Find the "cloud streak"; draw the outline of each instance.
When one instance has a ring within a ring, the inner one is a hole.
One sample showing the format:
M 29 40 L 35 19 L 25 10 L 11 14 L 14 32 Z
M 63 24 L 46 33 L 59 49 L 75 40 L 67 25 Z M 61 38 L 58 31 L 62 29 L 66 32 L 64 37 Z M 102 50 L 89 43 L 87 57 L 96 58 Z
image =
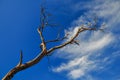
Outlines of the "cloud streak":
M 114 58 L 114 59 L 118 56 L 114 56 L 111 52 L 110 55 L 110 56 L 104 56 L 104 55 L 103 53 L 105 53 L 104 50 L 112 46 L 112 44 L 116 42 L 118 40 L 115 40 L 116 36 L 113 32 L 120 29 L 116 27 L 118 26 L 116 25 L 120 24 L 120 18 L 119 20 L 120 14 L 120 5 L 119 7 L 120 1 L 118 0 L 114 0 L 116 1 L 111 0 L 107 1 L 101 0 L 102 1 L 95 0 L 97 1 L 92 1 L 91 3 L 86 5 L 81 8 L 86 9 L 86 8 L 90 9 L 89 11 L 85 12 L 85 14 L 94 15 L 92 14 L 96 14 L 100 17 L 98 18 L 104 18 L 104 21 L 106 21 L 106 27 L 112 29 L 107 33 L 103 33 L 99 31 L 96 31 L 92 33 L 88 32 L 85 32 L 81 33 L 77 39 L 80 41 L 80 46 L 74 45 L 69 45 L 59 51 L 60 52 L 64 52 L 64 54 L 62 54 L 58 55 L 62 58 L 67 58 L 68 60 L 68 62 L 66 63 L 62 63 L 60 66 L 53 69 L 54 72 L 62 72 L 67 71 L 68 74 L 67 75 L 69 79 L 76 80 L 80 79 L 83 80 L 96 80 L 96 78 L 91 75 L 90 76 L 90 72 L 98 71 L 105 68 L 108 65 L 113 61 L 109 58 Z M 77 29 L 77 28 L 73 31 L 73 28 L 76 27 L 82 26 L 80 25 L 81 21 L 86 21 L 87 23 L 87 20 L 83 20 L 83 17 L 80 16 L 78 19 L 78 20 L 73 21 L 73 25 L 74 24 L 76 25 L 74 26 L 65 32 L 67 32 L 71 34 L 71 35 L 75 33 Z M 119 51 L 117 51 L 115 55 L 118 55 L 119 53 Z M 79 4 L 75 5 L 73 5 L 79 7 Z M 103 56 L 105 57 L 102 58 L 102 61 L 100 57 Z M 76 8 L 77 11 L 80 8 Z M 67 57 L 63 57 L 66 56 L 67 54 Z M 84 4 L 86 3 L 81 3 Z M 91 5 L 93 6 L 90 6 Z

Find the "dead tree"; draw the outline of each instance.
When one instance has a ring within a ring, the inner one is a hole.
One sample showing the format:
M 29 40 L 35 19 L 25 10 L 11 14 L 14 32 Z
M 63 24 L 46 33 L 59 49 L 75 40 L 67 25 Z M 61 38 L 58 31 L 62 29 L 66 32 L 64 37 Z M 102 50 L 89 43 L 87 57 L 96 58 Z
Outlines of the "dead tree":
M 59 37 L 54 40 L 45 41 L 43 33 L 46 26 L 50 25 L 49 24 L 47 21 L 47 17 L 48 17 L 45 12 L 45 9 L 43 8 L 41 8 L 41 24 L 38 28 L 37 30 L 40 36 L 41 42 L 40 47 L 41 45 L 41 49 L 42 49 L 40 53 L 38 53 L 38 56 L 31 60 L 25 63 L 21 62 L 23 61 L 23 57 L 22 50 L 20 54 L 20 59 L 18 64 L 5 75 L 2 79 L 3 80 L 11 80 L 14 76 L 15 74 L 21 71 L 31 67 L 40 62 L 42 59 L 43 58 L 56 50 L 64 47 L 67 45 L 75 43 L 75 44 L 79 44 L 75 39 L 77 38 L 79 34 L 85 31 L 89 31 L 96 30 L 96 28 L 94 27 L 85 27 L 84 25 L 80 26 L 74 35 L 68 40 L 65 41 L 67 42 L 62 43 L 59 45 L 57 45 L 49 49 L 48 50 L 46 44 L 49 43 L 54 42 L 61 41 L 65 39 L 67 39 L 68 35 L 64 34 L 66 35 L 61 38 Z

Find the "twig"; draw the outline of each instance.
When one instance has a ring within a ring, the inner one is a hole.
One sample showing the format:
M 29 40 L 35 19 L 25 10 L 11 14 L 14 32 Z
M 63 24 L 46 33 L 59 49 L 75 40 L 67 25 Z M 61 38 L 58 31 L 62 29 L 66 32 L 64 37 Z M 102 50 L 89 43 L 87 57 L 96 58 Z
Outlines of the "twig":
M 73 42 L 74 40 L 79 34 L 80 33 L 87 30 L 96 30 L 96 28 L 90 28 L 83 27 L 79 28 L 75 35 L 73 37 L 72 36 L 70 40 L 58 46 L 52 47 L 54 48 L 49 49 L 47 54 L 48 54 L 56 50 L 57 49 L 64 47 L 69 44 Z
M 22 65 L 23 59 L 23 54 L 21 50 L 20 52 L 20 60 L 17 66 L 18 66 Z

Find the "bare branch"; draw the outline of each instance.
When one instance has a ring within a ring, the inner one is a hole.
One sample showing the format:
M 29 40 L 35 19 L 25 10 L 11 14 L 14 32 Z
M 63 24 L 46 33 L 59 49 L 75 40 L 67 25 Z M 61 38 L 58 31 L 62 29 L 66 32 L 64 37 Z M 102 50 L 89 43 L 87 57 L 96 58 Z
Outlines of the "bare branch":
M 80 33 L 86 30 L 97 30 L 94 28 L 90 28 L 82 27 L 80 28 L 79 28 L 75 35 L 73 37 L 72 36 L 70 40 L 58 46 L 52 47 L 54 48 L 49 49 L 47 54 L 48 54 L 56 50 L 57 49 L 64 47 L 69 44 L 73 42 L 74 42 L 74 40 L 79 34 Z
M 50 40 L 45 42 L 45 43 L 54 42 L 61 41 L 65 39 L 66 38 L 58 38 L 60 39 Z
M 40 36 L 42 43 L 46 42 L 44 40 L 44 39 L 43 35 L 39 27 L 37 30 Z
M 46 18 L 45 11 L 44 7 L 41 7 L 41 20 L 40 18 L 41 22 L 41 30 L 42 32 L 45 27 L 45 25 L 46 21 L 45 23 Z
M 68 38 L 66 36 L 62 38 L 58 38 L 54 40 L 49 40 L 44 43 L 55 42 L 61 41 Z
M 59 34 L 58 33 L 58 37 L 54 40 L 45 41 L 44 38 L 43 33 L 42 33 L 44 28 L 45 28 L 46 25 L 48 25 L 50 24 L 45 22 L 47 22 L 46 19 L 47 16 L 46 16 L 44 8 L 41 8 L 41 24 L 39 28 L 37 30 L 40 36 L 41 42 L 40 46 L 41 44 L 41 49 L 42 49 L 40 53 L 39 52 L 38 56 L 31 60 L 23 64 L 23 55 L 21 50 L 20 56 L 20 60 L 18 64 L 19 65 L 17 65 L 12 69 L 4 76 L 2 80 L 11 80 L 14 76 L 15 74 L 21 71 L 31 67 L 40 62 L 40 60 L 46 56 L 46 55 L 50 55 L 49 54 L 57 49 L 59 49 L 65 47 L 66 45 L 75 43 L 75 44 L 79 45 L 78 41 L 74 39 L 76 39 L 76 38 L 81 32 L 89 30 L 96 30 L 96 22 L 97 22 L 95 19 L 95 27 L 93 28 L 88 28 L 83 26 L 83 27 L 78 28 L 77 32 L 74 34 L 76 35 L 74 35 L 67 41 L 63 43 L 62 44 L 49 49 L 50 50 L 47 50 L 46 45 L 46 43 L 53 42 L 61 41 L 67 38 L 68 36 L 68 34 L 66 34 L 63 38 L 59 38 Z
M 40 30 L 40 26 L 37 30 L 40 36 L 42 43 L 41 44 L 42 48 L 42 52 L 38 54 L 38 56 L 32 60 L 31 60 L 24 64 L 22 64 L 22 60 L 23 56 L 21 51 L 20 60 L 20 61 L 18 65 L 13 68 L 13 69 L 8 72 L 2 80 L 11 80 L 16 73 L 18 73 L 18 72 L 28 68 L 36 64 L 45 56 L 46 56 L 46 54 L 47 52 L 45 43 L 44 38 L 42 34 L 42 31 Z M 42 24 L 43 26 L 45 25 L 43 24 Z
M 52 40 L 49 40 L 44 43 L 48 43 L 53 42 L 64 41 L 62 40 L 67 39 L 69 34 L 67 34 L 69 33 L 65 34 L 65 36 L 61 38 L 60 35 L 61 30 L 60 32 L 59 30 L 59 32 L 56 39 Z
M 1 80 L 11 80 L 14 76 L 15 74 L 19 72 L 32 66 L 38 63 L 45 55 L 46 54 L 45 51 L 42 51 L 37 57 L 30 61 L 24 64 L 22 64 L 18 66 L 18 65 L 8 72 L 4 78 Z
M 28 68 L 36 64 L 45 56 L 46 56 L 47 52 L 45 43 L 44 38 L 40 29 L 39 27 L 38 29 L 37 29 L 41 39 L 42 43 L 41 44 L 42 48 L 42 52 L 38 54 L 38 56 L 32 60 L 31 60 L 24 64 L 22 64 L 22 60 L 23 56 L 22 57 L 22 52 L 21 50 L 20 60 L 19 64 L 13 68 L 13 69 L 8 72 L 2 80 L 11 80 L 16 73 L 18 73 L 18 72 Z

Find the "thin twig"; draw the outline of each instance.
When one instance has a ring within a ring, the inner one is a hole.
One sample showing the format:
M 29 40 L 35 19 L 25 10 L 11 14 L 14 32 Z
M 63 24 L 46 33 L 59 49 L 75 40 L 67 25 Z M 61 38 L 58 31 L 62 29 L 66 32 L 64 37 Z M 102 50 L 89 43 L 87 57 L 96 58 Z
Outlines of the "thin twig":
M 61 41 L 67 38 L 68 37 L 64 37 L 62 38 L 58 38 L 54 40 L 49 40 L 44 43 L 56 42 Z
M 75 35 L 72 37 L 71 38 L 71 39 L 64 43 L 58 46 L 52 47 L 54 48 L 49 49 L 47 54 L 48 54 L 56 50 L 57 49 L 64 47 L 69 44 L 73 42 L 74 40 L 79 34 L 80 33 L 87 30 L 97 30 L 94 28 L 90 28 L 82 27 L 80 28 L 79 28 Z
M 20 54 L 20 60 L 17 66 L 18 66 L 22 65 L 23 59 L 23 54 L 21 49 Z

